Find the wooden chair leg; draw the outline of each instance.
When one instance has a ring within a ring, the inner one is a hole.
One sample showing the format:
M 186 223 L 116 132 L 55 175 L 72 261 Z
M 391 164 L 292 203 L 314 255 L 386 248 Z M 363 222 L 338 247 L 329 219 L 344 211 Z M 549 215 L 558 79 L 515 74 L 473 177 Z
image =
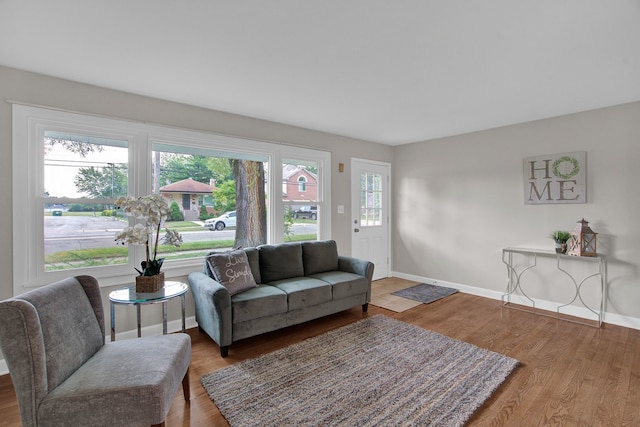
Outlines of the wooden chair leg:
M 188 368 L 182 382 L 183 392 L 184 397 L 185 401 L 190 401 L 190 383 L 189 372 L 189 368 Z

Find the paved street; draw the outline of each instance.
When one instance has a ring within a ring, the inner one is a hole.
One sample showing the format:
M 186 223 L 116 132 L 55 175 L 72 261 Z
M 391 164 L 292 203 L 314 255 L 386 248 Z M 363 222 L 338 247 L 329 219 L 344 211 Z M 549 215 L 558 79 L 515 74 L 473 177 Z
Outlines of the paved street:
M 126 221 L 116 220 L 110 217 L 95 216 L 45 216 L 45 255 L 61 251 L 93 248 L 108 247 L 115 244 L 115 234 L 127 225 Z M 235 239 L 235 229 L 226 229 L 222 231 L 210 231 L 203 227 L 201 231 L 193 231 L 181 232 L 184 242 L 209 241 Z M 308 234 L 317 232 L 317 224 L 302 223 L 293 225 L 292 229 L 294 234 Z

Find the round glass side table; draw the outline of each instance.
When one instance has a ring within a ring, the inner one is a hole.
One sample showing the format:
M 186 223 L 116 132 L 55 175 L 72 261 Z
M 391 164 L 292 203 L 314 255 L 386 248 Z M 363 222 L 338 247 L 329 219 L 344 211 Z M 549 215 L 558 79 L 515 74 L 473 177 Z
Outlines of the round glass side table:
M 182 321 L 182 332 L 185 332 L 185 296 L 188 290 L 188 284 L 175 281 L 166 281 L 164 287 L 158 291 L 153 293 L 137 293 L 134 285 L 126 286 L 115 290 L 109 293 L 111 324 L 111 341 L 115 341 L 115 304 L 135 305 L 137 312 L 137 331 L 138 337 L 141 337 L 141 305 L 162 303 L 162 312 L 163 334 L 167 334 L 167 309 L 166 305 L 167 301 L 177 297 L 181 297 Z

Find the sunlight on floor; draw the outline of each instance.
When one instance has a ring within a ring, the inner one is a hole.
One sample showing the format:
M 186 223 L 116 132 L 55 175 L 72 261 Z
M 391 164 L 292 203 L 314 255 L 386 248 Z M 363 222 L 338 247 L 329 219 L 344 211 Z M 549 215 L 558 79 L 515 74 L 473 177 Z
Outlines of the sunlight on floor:
M 406 280 L 398 281 L 386 279 L 372 281 L 372 291 L 371 304 L 380 307 L 397 312 L 401 312 L 423 304 L 420 302 L 393 295 L 390 293 L 413 286 L 418 283 L 407 282 Z

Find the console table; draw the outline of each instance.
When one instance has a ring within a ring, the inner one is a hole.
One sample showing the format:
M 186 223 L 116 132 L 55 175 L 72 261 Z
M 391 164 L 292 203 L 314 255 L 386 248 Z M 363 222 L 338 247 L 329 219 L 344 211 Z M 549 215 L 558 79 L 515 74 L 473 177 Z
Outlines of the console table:
M 109 294 L 111 323 L 111 341 L 115 341 L 115 304 L 136 305 L 137 314 L 137 331 L 138 337 L 141 337 L 141 305 L 162 303 L 163 334 L 167 335 L 167 309 L 166 305 L 167 301 L 177 297 L 181 297 L 182 321 L 182 332 L 185 332 L 185 295 L 188 290 L 188 285 L 185 283 L 171 281 L 167 281 L 162 289 L 153 293 L 136 293 L 136 285 L 127 286 L 113 291 Z
M 506 266 L 508 275 L 506 292 L 502 297 L 503 306 L 509 307 L 511 303 L 511 297 L 517 290 L 525 298 L 531 302 L 531 307 L 535 310 L 535 301 L 527 295 L 522 286 L 521 279 L 525 272 L 538 266 L 537 261 L 539 257 L 555 258 L 557 270 L 563 273 L 568 277 L 575 288 L 575 293 L 571 301 L 565 304 L 561 304 L 556 307 L 557 315 L 561 314 L 561 310 L 579 300 L 585 308 L 594 314 L 597 318 L 598 327 L 601 327 L 603 322 L 606 273 L 605 260 L 603 256 L 589 257 L 585 257 L 571 256 L 550 251 L 535 249 L 509 247 L 502 250 L 502 261 Z M 582 286 L 585 282 L 591 278 L 595 278 L 600 281 L 599 292 L 600 290 L 599 306 L 596 308 L 589 307 L 584 301 L 581 294 Z M 591 263 L 596 265 L 596 272 L 585 277 L 580 281 L 567 271 L 561 267 L 561 263 L 570 261 L 574 261 Z M 514 254 L 522 254 L 531 257 L 531 263 L 523 266 L 519 273 L 514 265 Z M 570 318 L 565 320 L 573 321 Z

